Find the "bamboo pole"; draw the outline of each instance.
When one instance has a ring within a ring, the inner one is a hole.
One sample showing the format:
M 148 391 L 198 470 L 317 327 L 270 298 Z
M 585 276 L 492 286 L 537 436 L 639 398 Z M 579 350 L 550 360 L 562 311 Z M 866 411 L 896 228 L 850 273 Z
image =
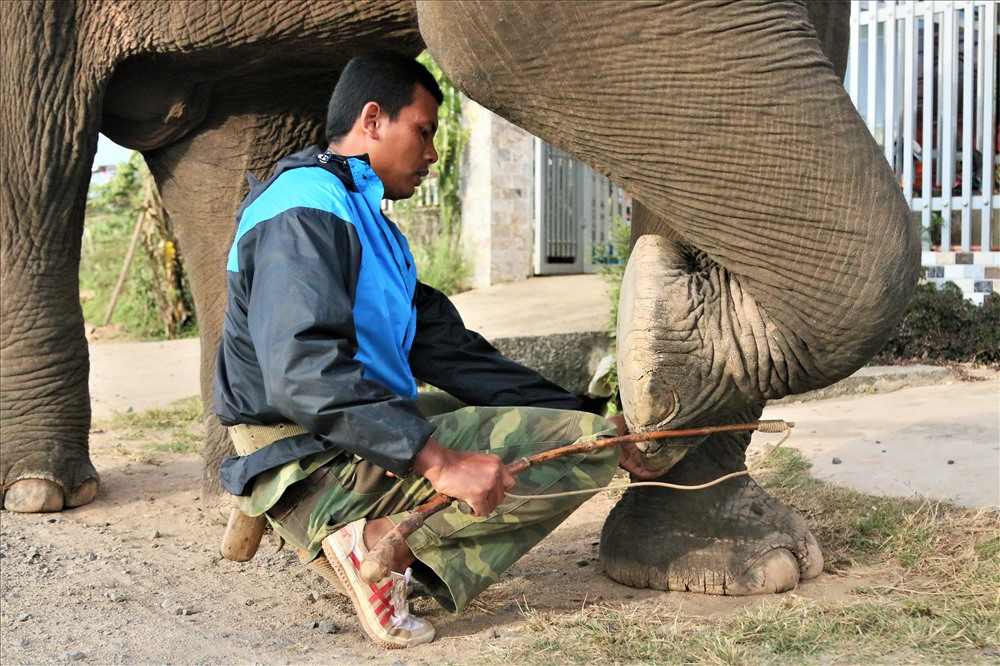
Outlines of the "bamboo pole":
M 102 326 L 106 326 L 110 323 L 130 268 L 146 217 L 146 211 L 145 209 L 138 215 L 128 249 L 108 306 Z

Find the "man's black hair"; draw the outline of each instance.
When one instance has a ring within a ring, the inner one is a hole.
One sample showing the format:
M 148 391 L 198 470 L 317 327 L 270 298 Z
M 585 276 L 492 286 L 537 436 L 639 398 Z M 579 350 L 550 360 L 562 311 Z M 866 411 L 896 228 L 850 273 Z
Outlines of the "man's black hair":
M 402 108 L 413 102 L 416 84 L 422 86 L 441 104 L 443 95 L 432 74 L 415 59 L 391 52 L 372 52 L 352 58 L 345 67 L 334 89 L 328 107 L 326 130 L 327 142 L 334 142 L 348 134 L 366 104 L 375 101 L 391 119 L 395 120 Z

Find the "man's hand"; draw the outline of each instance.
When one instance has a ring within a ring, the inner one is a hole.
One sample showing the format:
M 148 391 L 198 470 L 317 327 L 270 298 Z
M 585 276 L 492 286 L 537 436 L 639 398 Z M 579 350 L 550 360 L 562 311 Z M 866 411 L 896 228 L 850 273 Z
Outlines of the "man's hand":
M 475 515 L 482 517 L 490 514 L 503 499 L 507 490 L 514 486 L 515 480 L 499 457 L 491 454 L 462 452 L 448 449 L 431 437 L 414 461 L 414 470 L 428 480 L 436 491 L 464 502 L 472 508 Z
M 646 466 L 644 454 L 633 443 L 626 443 L 619 446 L 620 451 L 619 466 L 629 472 L 633 479 L 650 480 L 658 478 L 663 472 Z M 629 434 L 623 415 L 618 414 L 607 419 L 615 425 L 618 436 Z
M 663 475 L 664 471 L 651 468 L 646 466 L 646 459 L 644 454 L 632 443 L 626 443 L 619 446 L 620 450 L 619 467 L 628 471 L 633 479 L 646 480 L 653 480 Z

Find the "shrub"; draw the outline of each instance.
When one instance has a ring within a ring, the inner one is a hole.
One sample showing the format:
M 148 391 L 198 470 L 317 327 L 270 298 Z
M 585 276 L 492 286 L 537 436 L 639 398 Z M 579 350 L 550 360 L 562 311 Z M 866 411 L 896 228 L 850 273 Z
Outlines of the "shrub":
M 609 322 L 609 334 L 614 344 L 616 337 L 619 299 L 622 281 L 631 249 L 631 228 L 624 220 L 617 216 L 612 219 L 610 234 L 610 248 L 602 251 L 595 258 L 595 263 L 600 264 L 599 273 L 608 284 L 611 307 Z
M 980 307 L 965 299 L 960 289 L 952 283 L 945 283 L 939 290 L 930 284 L 919 285 L 897 329 L 874 359 L 880 362 L 896 362 L 909 360 L 967 362 L 990 364 L 1000 364 L 1000 300 L 994 295 Z
M 136 152 L 129 161 L 119 165 L 113 178 L 106 184 L 92 186 L 87 206 L 80 267 L 80 288 L 84 318 L 88 325 L 102 326 L 108 304 L 126 253 L 142 200 L 142 184 L 146 170 L 140 154 Z M 140 256 L 133 260 L 111 323 L 118 325 L 130 338 L 163 338 L 152 286 L 152 270 Z
M 438 192 L 438 203 L 436 207 L 422 208 L 412 199 L 394 202 L 393 213 L 397 222 L 407 235 L 417 268 L 418 280 L 449 295 L 465 290 L 471 271 L 460 244 L 461 224 L 461 157 L 468 140 L 468 130 L 462 125 L 461 95 L 425 50 L 417 59 L 435 76 L 444 96 L 439 112 L 439 127 L 434 141 L 440 159 L 433 168 Z
M 631 249 L 631 227 L 618 216 L 612 219 L 610 238 L 610 249 L 595 257 L 595 262 L 601 264 L 599 273 L 609 286 L 610 312 L 608 327 L 610 341 L 609 354 L 617 357 L 617 326 L 619 302 L 622 282 Z M 611 390 L 611 394 L 614 398 L 609 403 L 609 415 L 618 412 L 617 405 L 618 381 L 617 366 L 613 365 L 606 380 Z
M 461 251 L 449 236 L 441 236 L 425 244 L 413 245 L 412 251 L 417 268 L 417 273 L 420 281 L 448 295 L 462 291 L 465 287 L 470 272 L 469 267 Z

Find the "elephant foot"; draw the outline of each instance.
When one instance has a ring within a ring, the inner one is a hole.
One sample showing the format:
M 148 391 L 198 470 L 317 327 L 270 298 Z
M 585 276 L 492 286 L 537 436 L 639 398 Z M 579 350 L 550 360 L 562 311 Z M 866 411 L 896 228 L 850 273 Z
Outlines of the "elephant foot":
M 65 493 L 62 486 L 50 480 L 34 478 L 23 478 L 13 483 L 4 493 L 3 502 L 4 509 L 15 512 L 28 513 L 55 512 L 88 504 L 96 498 L 100 484 L 96 478 L 87 479 L 69 494 Z
M 783 592 L 794 589 L 800 581 L 819 576 L 823 567 L 823 557 L 818 544 L 801 516 L 771 496 L 749 477 L 740 477 L 701 491 L 681 491 L 658 488 L 637 488 L 629 490 L 611 512 L 603 528 L 600 554 L 607 576 L 631 587 L 725 595 L 746 595 Z M 660 480 L 688 485 L 716 478 L 728 472 L 704 456 L 696 456 L 697 460 L 684 460 Z M 712 445 L 707 441 L 698 448 Z

